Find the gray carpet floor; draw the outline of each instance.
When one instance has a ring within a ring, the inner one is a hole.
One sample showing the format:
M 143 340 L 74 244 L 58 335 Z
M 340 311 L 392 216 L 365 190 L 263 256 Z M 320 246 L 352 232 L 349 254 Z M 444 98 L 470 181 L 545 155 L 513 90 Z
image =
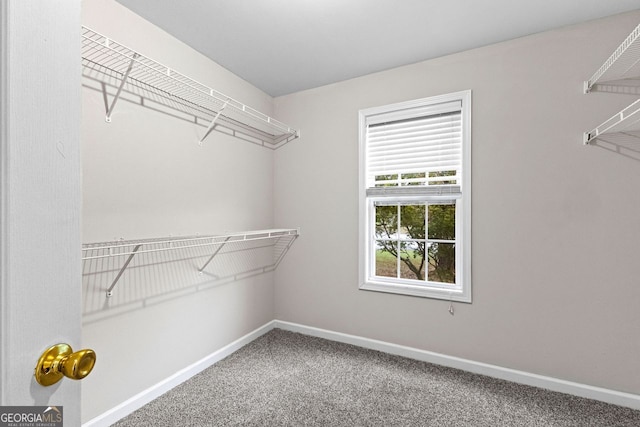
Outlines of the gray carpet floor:
M 266 334 L 118 422 L 117 426 L 439 426 L 640 426 L 640 411 L 496 379 L 291 332 L 275 329 Z

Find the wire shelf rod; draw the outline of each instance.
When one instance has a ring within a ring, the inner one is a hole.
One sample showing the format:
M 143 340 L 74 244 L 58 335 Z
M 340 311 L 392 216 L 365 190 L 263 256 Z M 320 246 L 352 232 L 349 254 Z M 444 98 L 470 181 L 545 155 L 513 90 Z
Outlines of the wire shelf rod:
M 274 268 L 279 264 L 285 253 L 299 234 L 298 229 L 274 229 L 224 235 L 208 236 L 149 239 L 121 242 L 114 244 L 107 242 L 105 244 L 97 243 L 83 245 L 83 252 L 94 252 L 107 251 L 101 255 L 88 255 L 82 257 L 83 261 L 112 257 L 128 256 L 126 260 L 106 292 L 108 298 L 113 295 L 113 290 L 132 261 L 135 255 L 147 253 L 170 251 L 217 245 L 216 249 L 206 262 L 198 271 L 202 273 L 209 264 L 227 244 L 239 243 L 271 239 L 275 240 L 274 244 L 265 246 L 271 246 L 275 248 L 282 239 L 289 238 L 285 248 L 273 264 Z M 161 245 L 166 246 L 161 248 L 142 249 L 144 245 L 156 246 Z M 128 251 L 116 252 L 115 249 L 133 247 L 133 249 Z M 202 241 L 209 240 L 209 242 L 196 244 L 189 243 Z M 224 241 L 215 241 L 221 237 Z
M 122 240 L 114 242 L 110 242 L 88 243 L 83 245 L 83 247 L 92 248 L 102 248 L 128 246 L 139 243 L 154 243 L 158 244 L 171 242 L 175 243 L 220 238 L 234 237 L 239 238 L 252 238 L 252 236 L 260 236 L 273 237 L 283 235 L 292 235 L 297 234 L 297 229 L 274 229 L 272 230 L 260 230 L 244 232 L 200 236 L 170 237 L 130 240 Z
M 167 251 L 219 245 L 226 243 L 233 243 L 260 240 L 271 239 L 284 236 L 291 236 L 298 237 L 298 229 L 282 229 L 284 230 L 262 231 L 258 231 L 249 233 L 237 234 L 176 238 L 149 239 L 133 241 L 124 241 L 115 243 L 107 242 L 105 244 L 97 243 L 83 245 L 82 251 L 86 253 L 92 251 L 107 251 L 107 253 L 98 255 L 84 255 L 81 260 L 99 259 L 102 258 L 127 256 L 133 253 L 147 253 Z M 131 250 L 119 252 L 115 252 L 114 249 L 121 248 L 135 247 L 137 245 L 148 246 L 171 245 L 164 247 L 158 248 Z M 210 240 L 209 242 L 192 244 L 178 245 L 174 244 L 179 243 L 200 242 Z M 222 241 L 216 241 L 216 239 L 222 239 Z

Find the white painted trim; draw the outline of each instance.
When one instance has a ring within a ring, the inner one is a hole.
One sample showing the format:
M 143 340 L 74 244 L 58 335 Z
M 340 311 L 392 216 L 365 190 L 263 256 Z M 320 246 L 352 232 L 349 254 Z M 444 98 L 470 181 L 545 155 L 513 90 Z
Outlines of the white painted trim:
M 8 42 L 8 2 L 2 1 L 0 5 L 0 93 L 3 93 L 0 97 L 0 379 L 8 378 L 9 343 L 8 298 L 8 288 L 9 278 L 8 267 L 9 263 L 8 256 L 9 245 L 8 238 L 8 217 L 9 209 L 8 205 L 9 199 L 8 195 L 9 181 L 8 156 L 9 131 L 8 90 L 9 55 Z M 2 380 L 0 386 L 0 405 L 7 405 L 10 392 L 6 385 L 7 381 Z
M 245 335 L 208 356 L 177 372 L 171 376 L 125 401 L 113 408 L 94 418 L 83 424 L 83 427 L 107 427 L 128 415 L 170 390 L 226 357 L 273 329 L 275 321 L 271 321 L 266 324 Z
M 504 380 L 604 402 L 640 410 L 640 395 L 617 391 L 526 372 L 502 367 L 404 346 L 357 336 L 316 328 L 279 320 L 275 320 L 272 327 L 357 346 L 417 360 L 449 367 Z
M 358 278 L 360 290 L 381 292 L 470 303 L 472 302 L 471 263 L 471 154 L 472 90 L 464 90 L 455 92 L 387 105 L 363 109 L 359 111 L 359 220 Z M 375 222 L 375 213 L 371 196 L 367 194 L 367 178 L 366 174 L 367 156 L 367 129 L 369 124 L 409 117 L 416 117 L 416 114 L 430 114 L 429 110 L 447 105 L 444 111 L 451 111 L 451 103 L 459 106 L 461 112 L 462 138 L 462 194 L 456 205 L 456 266 L 456 283 L 458 287 L 452 290 L 444 289 L 427 281 L 418 286 L 407 280 L 392 278 L 385 280 L 373 277 L 374 257 L 372 232 Z

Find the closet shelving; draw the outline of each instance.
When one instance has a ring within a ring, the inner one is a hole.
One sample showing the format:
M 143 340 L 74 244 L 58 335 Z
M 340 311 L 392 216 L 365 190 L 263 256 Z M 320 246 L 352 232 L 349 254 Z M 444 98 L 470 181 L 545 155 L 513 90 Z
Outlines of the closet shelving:
M 640 86 L 640 25 L 638 25 L 588 81 L 584 81 L 584 92 L 588 93 L 600 86 L 607 86 L 619 88 L 617 92 L 638 94 Z M 589 132 L 585 132 L 583 140 L 585 144 L 590 144 L 603 135 L 632 133 L 640 132 L 640 98 Z M 630 91 L 624 88 L 634 88 Z
M 194 248 L 211 248 L 210 254 L 198 269 L 200 273 L 204 272 L 213 259 L 225 249 L 242 250 L 247 247 L 246 243 L 265 241 L 273 250 L 273 263 L 263 268 L 263 272 L 272 271 L 277 267 L 292 244 L 299 235 L 299 229 L 271 229 L 267 230 L 250 231 L 218 235 L 173 237 L 135 240 L 92 243 L 82 245 L 82 261 L 116 257 L 123 259 L 122 266 L 106 292 L 107 297 L 111 297 L 116 285 L 135 256 L 140 254 L 149 253 L 186 250 Z
M 239 138 L 256 143 L 268 148 L 275 149 L 299 137 L 299 131 L 220 92 L 194 80 L 131 49 L 95 31 L 82 26 L 82 61 L 85 73 L 102 76 L 114 84 L 117 89 L 107 108 L 106 121 L 111 121 L 111 114 L 126 87 L 132 92 L 153 99 L 163 98 L 169 105 L 189 114 L 193 114 L 197 123 L 203 118 L 208 126 L 200 141 L 200 145 L 214 128 Z

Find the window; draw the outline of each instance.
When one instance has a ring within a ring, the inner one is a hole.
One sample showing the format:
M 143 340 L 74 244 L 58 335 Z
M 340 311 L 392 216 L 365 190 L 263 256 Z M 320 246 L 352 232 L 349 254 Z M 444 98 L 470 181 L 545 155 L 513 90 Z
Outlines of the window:
M 454 93 L 360 111 L 360 288 L 363 289 L 467 302 L 471 302 L 470 262 L 471 186 L 470 153 L 471 91 Z

